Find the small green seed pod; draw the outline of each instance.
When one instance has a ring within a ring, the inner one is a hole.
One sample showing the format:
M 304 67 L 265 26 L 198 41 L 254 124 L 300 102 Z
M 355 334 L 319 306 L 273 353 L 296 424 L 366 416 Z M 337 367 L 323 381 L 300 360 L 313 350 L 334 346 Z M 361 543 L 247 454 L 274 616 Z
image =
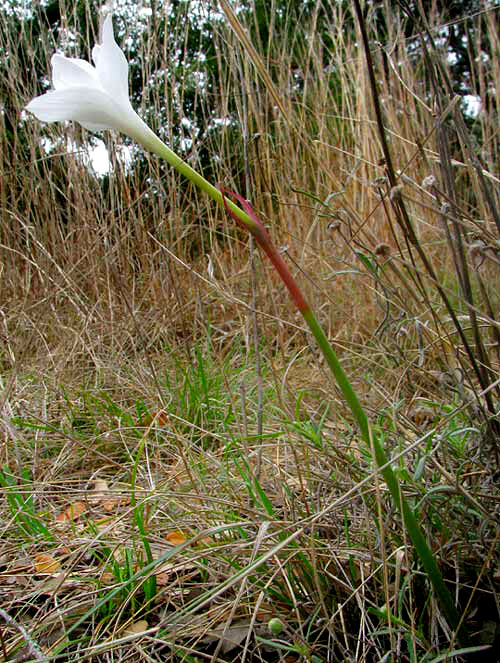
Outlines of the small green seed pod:
M 269 620 L 268 625 L 269 630 L 274 636 L 278 636 L 282 631 L 284 627 L 284 625 L 282 621 L 278 618 L 273 618 Z

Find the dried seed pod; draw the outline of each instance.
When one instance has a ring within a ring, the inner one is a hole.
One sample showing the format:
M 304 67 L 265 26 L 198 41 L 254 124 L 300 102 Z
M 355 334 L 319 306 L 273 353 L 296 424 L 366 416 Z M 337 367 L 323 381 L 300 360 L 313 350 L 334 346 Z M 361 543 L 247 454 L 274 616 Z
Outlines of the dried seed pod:
M 422 182 L 422 188 L 427 189 L 431 189 L 436 186 L 436 177 L 433 175 L 429 175 L 423 179 Z
M 374 251 L 376 256 L 380 256 L 382 258 L 388 258 L 391 254 L 391 248 L 388 244 L 384 243 L 378 244 Z
M 389 196 L 391 201 L 394 201 L 395 199 L 399 199 L 401 198 L 401 194 L 403 190 L 403 184 L 399 184 L 391 188 L 390 194 Z
M 376 178 L 371 182 L 371 186 L 374 188 L 379 188 L 385 185 L 387 180 L 386 176 L 381 176 Z
M 486 245 L 483 241 L 479 240 L 469 245 L 468 252 L 475 269 L 479 269 L 483 263 L 485 258 L 485 252 Z

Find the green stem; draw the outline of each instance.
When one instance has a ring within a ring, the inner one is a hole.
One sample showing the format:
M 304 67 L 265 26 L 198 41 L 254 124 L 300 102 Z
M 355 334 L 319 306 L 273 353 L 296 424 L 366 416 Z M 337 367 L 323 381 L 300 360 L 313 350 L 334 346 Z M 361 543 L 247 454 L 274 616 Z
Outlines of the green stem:
M 459 628 L 461 621 L 450 592 L 444 582 L 434 556 L 427 543 L 413 511 L 401 491 L 397 477 L 392 468 L 382 445 L 375 432 L 371 429 L 369 421 L 359 400 L 322 328 L 298 286 L 286 263 L 276 249 L 267 231 L 255 214 L 247 201 L 237 194 L 218 190 L 181 159 L 160 140 L 145 124 L 146 131 L 139 136 L 134 136 L 145 148 L 159 155 L 218 203 L 241 225 L 247 228 L 274 265 L 317 342 L 334 377 L 357 422 L 364 440 L 374 454 L 377 465 L 389 489 L 393 501 L 401 513 L 410 538 L 433 587 L 451 627 L 455 630 Z M 225 193 L 236 197 L 246 212 L 227 198 Z
M 403 520 L 414 547 L 431 582 L 452 629 L 457 630 L 460 625 L 460 616 L 455 606 L 452 596 L 445 584 L 434 556 L 427 543 L 412 509 L 400 489 L 399 482 L 381 443 L 376 434 L 370 427 L 369 421 L 355 392 L 322 328 L 310 307 L 302 295 L 296 296 L 300 291 L 288 267 L 273 245 L 263 226 L 259 231 L 253 234 L 274 265 L 293 298 L 318 344 L 333 375 L 360 428 L 362 436 L 369 448 L 373 450 L 377 465 L 389 489 L 393 501 L 403 516 Z
M 427 543 L 413 511 L 400 489 L 399 482 L 381 443 L 376 434 L 370 427 L 369 421 L 355 392 L 322 328 L 310 307 L 301 294 L 299 306 L 296 293 L 299 289 L 286 264 L 276 250 L 266 232 L 264 238 L 262 230 L 254 235 L 262 248 L 273 263 L 296 303 L 315 339 L 336 381 L 358 424 L 363 438 L 369 448 L 373 450 L 377 465 L 389 489 L 393 501 L 403 516 L 403 520 L 414 547 L 431 582 L 445 614 L 453 629 L 457 630 L 460 624 L 460 616 L 455 606 L 452 596 L 445 584 L 434 556 Z
M 139 143 L 147 150 L 161 157 L 168 163 L 221 206 L 225 205 L 222 193 L 183 160 L 164 143 L 143 121 L 138 118 L 142 124 L 142 128 L 133 132 L 129 131 L 129 135 Z M 255 228 L 255 221 L 239 207 L 230 201 L 226 201 L 231 211 L 246 228 L 251 231 Z

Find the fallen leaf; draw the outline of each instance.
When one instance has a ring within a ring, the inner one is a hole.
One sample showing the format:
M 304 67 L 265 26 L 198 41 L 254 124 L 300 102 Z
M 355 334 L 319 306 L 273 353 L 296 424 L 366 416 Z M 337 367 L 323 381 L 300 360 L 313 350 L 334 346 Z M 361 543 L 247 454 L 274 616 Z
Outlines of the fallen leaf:
M 70 579 L 65 572 L 61 572 L 51 577 L 44 578 L 41 582 L 37 583 L 36 588 L 38 592 L 48 593 L 52 594 L 56 592 L 68 591 L 78 582 Z
M 221 651 L 224 655 L 236 647 L 240 645 L 247 636 L 249 630 L 250 624 L 247 620 L 235 621 L 233 625 L 226 629 L 225 626 L 220 626 L 213 630 L 201 640 L 204 644 L 208 644 L 222 640 L 221 645 Z
M 260 622 L 267 622 L 272 614 L 272 609 L 270 608 L 263 608 L 261 607 L 257 612 L 255 615 L 255 619 Z
M 165 539 L 169 543 L 174 546 L 183 545 L 187 540 L 186 536 L 180 531 L 173 531 L 166 535 Z
M 57 522 L 67 522 L 72 521 L 78 519 L 81 515 L 87 511 L 87 507 L 85 503 L 80 501 L 77 501 L 67 506 L 65 510 L 58 514 L 56 518 Z
M 34 556 L 35 568 L 35 573 L 39 574 L 44 573 L 55 573 L 59 571 L 61 567 L 59 561 L 53 557 L 49 554 L 45 553 L 39 553 Z
M 113 511 L 115 509 L 119 502 L 115 499 L 106 499 L 108 500 L 103 500 L 101 505 L 105 511 L 109 513 Z
M 144 424 L 149 427 L 152 426 L 163 427 L 167 426 L 169 422 L 169 418 L 168 413 L 164 410 L 160 410 L 155 413 L 150 414 L 144 418 Z
M 210 546 L 215 543 L 213 538 L 211 537 L 204 537 L 200 539 L 194 544 L 196 548 L 202 548 Z
M 109 572 L 105 572 L 101 574 L 100 579 L 104 585 L 113 584 L 116 580 L 116 579 L 113 573 Z
M 126 627 L 123 632 L 123 635 L 130 635 L 135 634 L 142 633 L 147 630 L 148 630 L 149 626 L 148 622 L 145 620 L 140 620 L 133 623 Z
M 160 572 L 162 573 L 155 574 L 156 582 L 158 587 L 162 587 L 166 586 L 169 582 L 171 578 L 172 574 L 168 572 Z
M 94 483 L 93 488 L 89 491 L 88 498 L 93 504 L 98 503 L 105 499 L 109 493 L 109 488 L 107 482 L 103 479 L 97 479 Z
M 223 636 L 221 633 L 222 642 L 221 649 L 222 654 L 226 654 L 239 645 L 240 645 L 247 636 L 249 628 L 249 625 L 244 625 L 240 626 L 234 626 L 227 629 Z

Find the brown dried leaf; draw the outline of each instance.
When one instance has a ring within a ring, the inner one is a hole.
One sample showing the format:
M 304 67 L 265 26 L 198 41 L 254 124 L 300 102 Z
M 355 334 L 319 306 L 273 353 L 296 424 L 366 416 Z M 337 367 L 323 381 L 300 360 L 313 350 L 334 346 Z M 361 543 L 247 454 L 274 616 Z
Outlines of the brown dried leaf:
M 100 579 L 102 583 L 106 585 L 113 584 L 116 580 L 114 574 L 110 572 L 105 572 L 101 574 Z
M 222 640 L 221 647 L 221 651 L 224 655 L 236 647 L 240 645 L 247 636 L 250 624 L 247 620 L 235 621 L 228 629 L 223 626 L 218 627 L 210 632 L 208 635 L 203 638 L 202 642 L 208 644 Z
M 183 545 L 187 540 L 186 536 L 180 531 L 173 531 L 166 535 L 165 539 L 169 543 L 174 546 Z
M 59 522 L 68 522 L 76 520 L 84 513 L 87 511 L 87 505 L 83 502 L 77 501 L 67 506 L 65 510 L 59 513 L 56 519 Z
M 126 627 L 123 632 L 123 635 L 129 635 L 142 633 L 147 630 L 148 630 L 149 626 L 148 622 L 145 620 L 140 620 L 133 623 Z
M 144 420 L 144 424 L 149 427 L 150 426 L 164 427 L 168 425 L 169 421 L 169 417 L 166 411 L 162 409 L 158 411 L 147 416 Z
M 61 569 L 60 562 L 49 554 L 45 553 L 37 553 L 34 558 L 35 569 L 35 573 L 39 574 L 46 573 L 57 573 Z
M 97 479 L 94 483 L 92 490 L 89 491 L 88 496 L 89 501 L 94 504 L 98 504 L 109 495 L 109 488 L 107 482 L 103 479 Z
M 38 592 L 54 594 L 56 592 L 60 593 L 65 591 L 69 591 L 73 589 L 75 584 L 79 583 L 81 581 L 72 579 L 63 571 L 51 577 L 44 578 L 41 582 L 37 583 L 36 587 Z
M 256 621 L 263 622 L 268 622 L 272 615 L 272 611 L 271 608 L 260 608 L 255 615 L 255 617 Z
M 172 576 L 172 574 L 168 572 L 161 572 L 155 575 L 156 581 L 158 587 L 162 587 L 166 586 L 169 582 Z
M 208 547 L 214 544 L 215 542 L 213 538 L 211 537 L 203 537 L 195 542 L 195 544 L 194 544 L 196 548 L 203 548 Z
M 105 511 L 109 513 L 113 511 L 118 505 L 119 501 L 115 499 L 107 499 L 102 501 L 101 505 Z

